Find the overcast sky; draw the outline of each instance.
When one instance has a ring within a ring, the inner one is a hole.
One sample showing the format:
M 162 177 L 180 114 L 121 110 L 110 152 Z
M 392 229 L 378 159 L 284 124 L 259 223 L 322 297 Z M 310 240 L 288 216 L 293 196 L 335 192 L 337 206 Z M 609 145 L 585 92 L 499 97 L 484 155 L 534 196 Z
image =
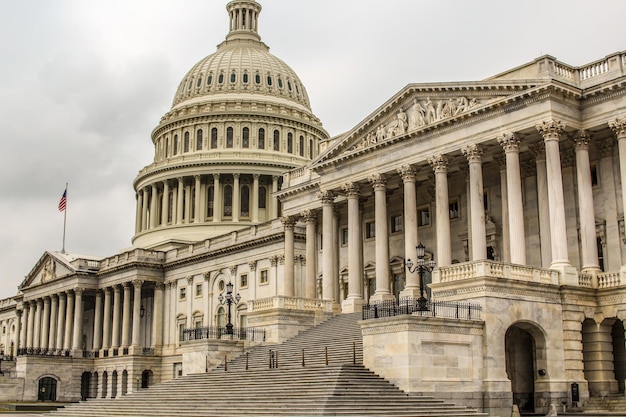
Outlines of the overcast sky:
M 67 252 L 108 257 L 129 246 L 134 229 L 135 198 L 132 184 L 135 174 L 153 158 L 150 133 L 170 106 L 179 81 L 196 62 L 214 52 L 229 30 L 224 0 L 26 0 L 4 2 L 0 19 L 0 135 L 2 161 L 0 165 L 0 299 L 14 295 L 19 284 L 45 251 L 62 249 L 63 215 L 56 207 L 68 181 Z M 313 110 L 332 136 L 351 128 L 408 83 L 481 80 L 549 53 L 564 63 L 580 66 L 626 48 L 626 1 L 530 0 L 516 2 L 501 0 L 263 0 L 259 31 L 266 45 L 297 72 L 308 90 Z

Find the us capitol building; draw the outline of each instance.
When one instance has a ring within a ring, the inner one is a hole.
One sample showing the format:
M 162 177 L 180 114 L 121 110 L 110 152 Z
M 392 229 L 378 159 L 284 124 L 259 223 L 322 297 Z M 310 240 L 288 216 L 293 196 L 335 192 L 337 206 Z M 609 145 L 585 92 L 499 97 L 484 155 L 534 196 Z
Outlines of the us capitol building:
M 0 350 L 14 369 L 0 378 L 0 400 L 24 401 L 122 397 L 136 389 L 215 367 L 227 351 L 235 355 L 253 345 L 281 342 L 331 316 L 417 300 L 479 307 L 480 319 L 427 317 L 421 314 L 362 320 L 364 365 L 406 391 L 454 397 L 493 415 L 510 416 L 512 405 L 544 413 L 549 404 L 574 403 L 572 384 L 576 384 L 579 406 L 589 399 L 625 392 L 626 240 L 624 221 L 626 195 L 626 53 L 618 52 L 577 68 L 547 55 L 482 81 L 409 84 L 347 132 L 331 138 L 312 111 L 305 86 L 290 66 L 271 54 L 257 32 L 261 5 L 253 0 L 234 0 L 227 4 L 230 31 L 216 52 L 197 62 L 181 80 L 171 106 L 151 134 L 155 159 L 135 177 L 136 219 L 132 248 L 104 258 L 51 251 L 43 253 L 11 299 L 0 300 Z M 223 336 L 231 325 L 238 340 Z M 195 340 L 199 330 L 211 342 Z M 432 273 L 419 267 L 436 262 Z M 425 253 L 415 253 L 421 242 Z

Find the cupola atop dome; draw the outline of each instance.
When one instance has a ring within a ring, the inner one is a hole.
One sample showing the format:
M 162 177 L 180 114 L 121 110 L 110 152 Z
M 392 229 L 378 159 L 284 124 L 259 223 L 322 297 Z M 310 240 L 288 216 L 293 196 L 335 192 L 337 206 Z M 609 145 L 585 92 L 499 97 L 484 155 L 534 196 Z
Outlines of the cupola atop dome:
M 226 39 L 228 40 L 235 39 L 246 39 L 253 38 L 260 41 L 260 37 L 258 33 L 258 17 L 262 8 L 260 4 L 253 0 L 236 0 L 231 2 L 226 6 L 230 17 L 230 31 Z

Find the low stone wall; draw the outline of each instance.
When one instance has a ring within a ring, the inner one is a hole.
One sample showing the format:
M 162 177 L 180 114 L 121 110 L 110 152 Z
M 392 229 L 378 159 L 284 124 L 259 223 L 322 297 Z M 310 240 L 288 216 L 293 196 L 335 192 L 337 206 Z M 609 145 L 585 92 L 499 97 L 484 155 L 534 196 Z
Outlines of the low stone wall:
M 0 402 L 6 402 L 23 401 L 24 378 L 11 378 L 4 376 L 0 376 Z

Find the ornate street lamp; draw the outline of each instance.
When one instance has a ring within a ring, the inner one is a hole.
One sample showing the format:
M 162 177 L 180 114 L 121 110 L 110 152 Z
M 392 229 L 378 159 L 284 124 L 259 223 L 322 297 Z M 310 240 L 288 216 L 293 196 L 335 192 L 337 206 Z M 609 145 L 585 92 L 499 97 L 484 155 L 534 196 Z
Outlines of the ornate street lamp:
M 432 271 L 436 265 L 434 259 L 431 258 L 428 264 L 429 265 L 425 265 L 425 246 L 420 242 L 416 248 L 418 261 L 415 267 L 413 263 L 410 258 L 406 261 L 406 265 L 409 272 L 412 273 L 418 272 L 419 276 L 419 282 L 420 296 L 418 299 L 418 311 L 427 311 L 428 309 L 427 300 L 424 296 L 424 273 L 427 271 Z
M 228 308 L 228 321 L 226 325 L 226 334 L 231 335 L 233 334 L 233 325 L 231 321 L 231 305 L 235 303 L 239 303 L 241 296 L 237 293 L 234 297 L 232 293 L 233 291 L 233 285 L 230 281 L 226 286 L 226 291 L 225 295 L 220 294 L 218 297 L 218 301 L 219 301 L 221 305 L 227 304 Z

